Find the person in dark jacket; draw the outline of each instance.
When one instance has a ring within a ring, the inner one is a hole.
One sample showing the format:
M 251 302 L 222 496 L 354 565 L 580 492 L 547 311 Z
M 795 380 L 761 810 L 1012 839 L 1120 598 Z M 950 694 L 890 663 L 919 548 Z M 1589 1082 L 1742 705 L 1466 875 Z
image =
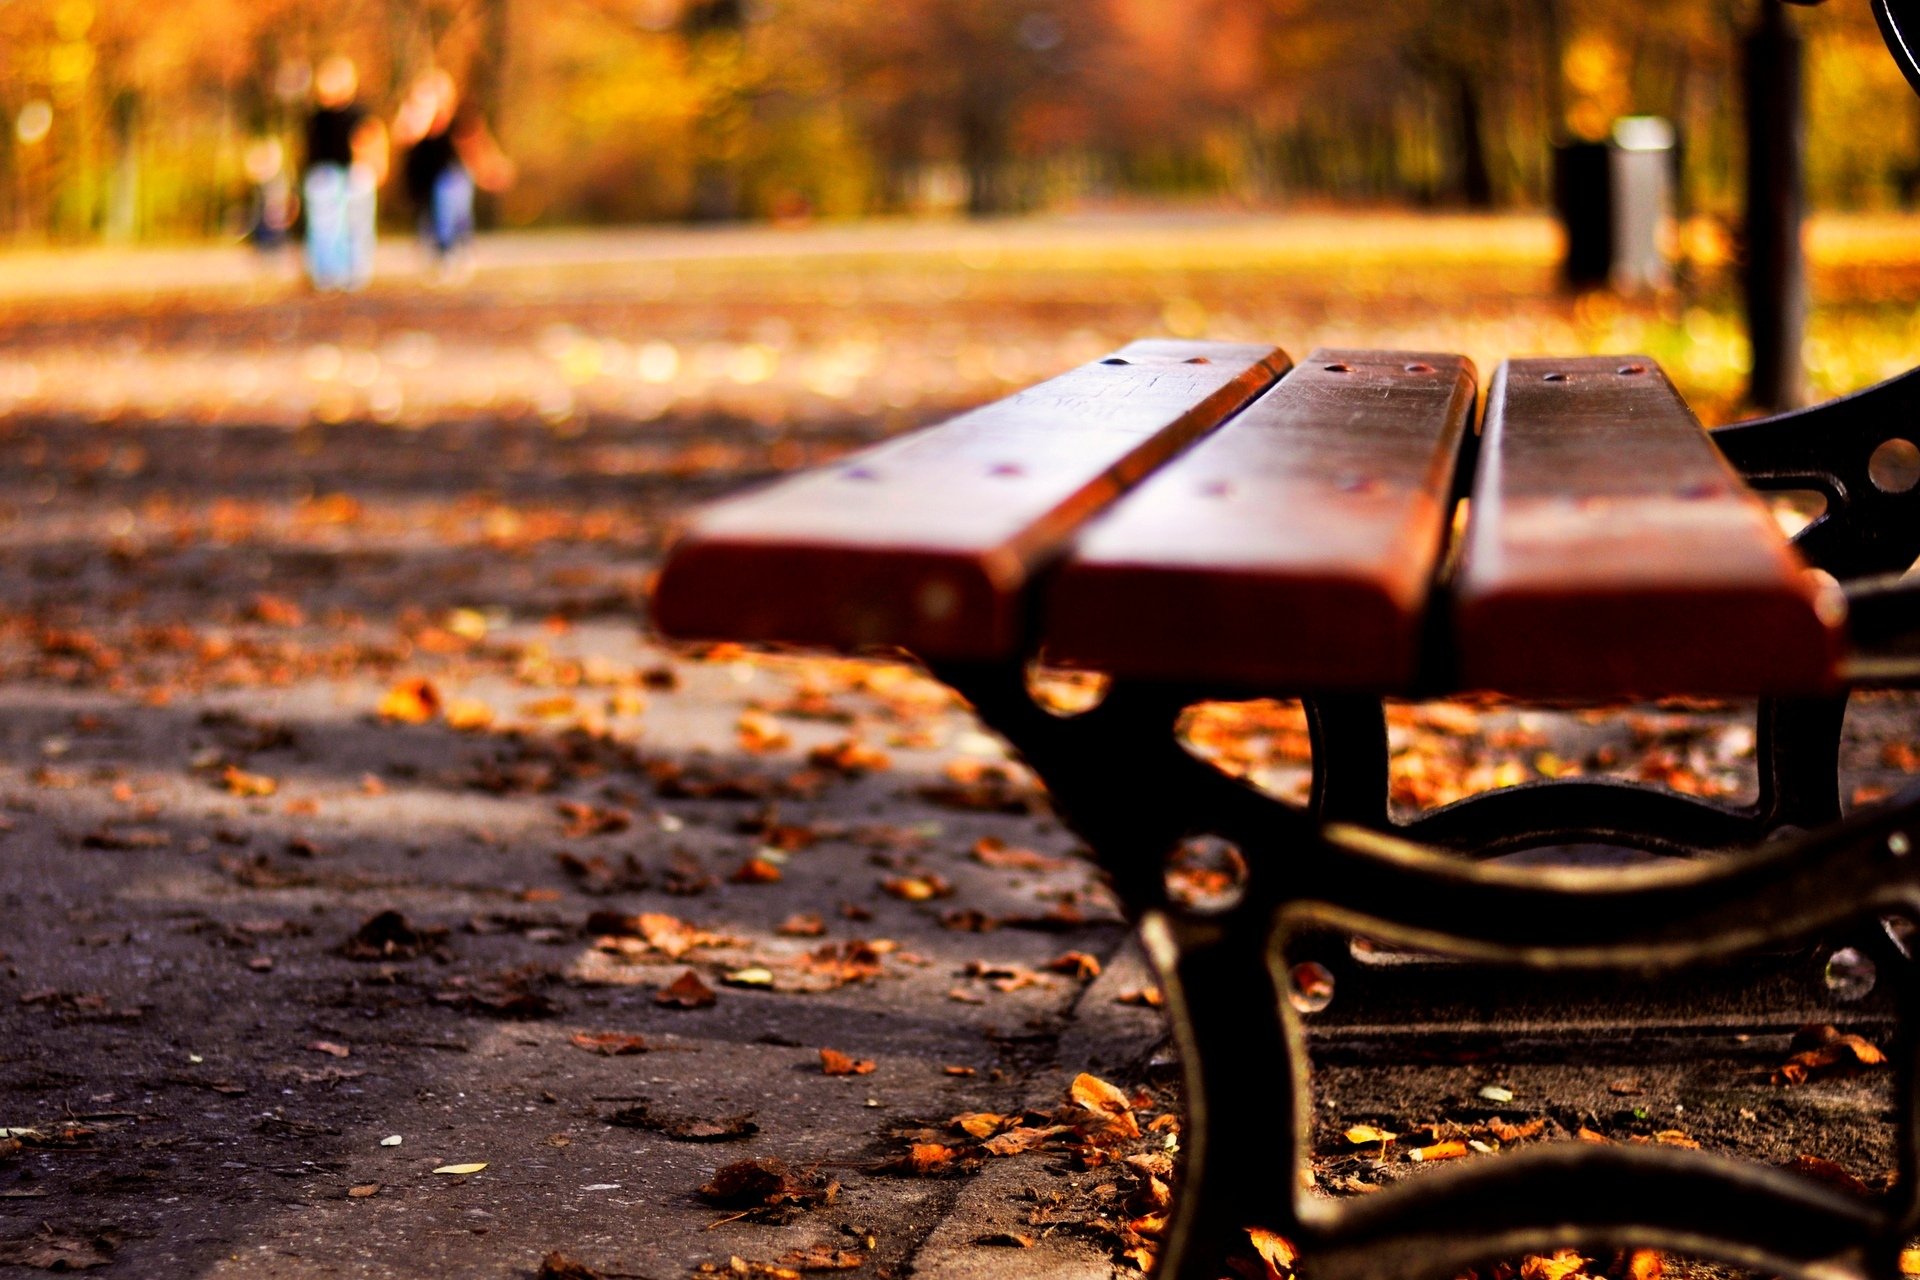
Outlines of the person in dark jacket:
M 414 84 L 396 120 L 395 136 L 407 148 L 403 171 L 406 189 L 418 216 L 423 241 L 443 267 L 453 267 L 473 235 L 473 204 L 476 190 L 501 191 L 513 184 L 515 167 L 498 147 L 478 113 L 462 104 L 457 87 L 447 72 L 436 70 L 422 75 Z
M 315 107 L 308 119 L 303 185 L 306 220 L 306 261 L 312 286 L 321 291 L 342 291 L 363 288 L 371 279 L 378 191 L 388 169 L 388 143 L 384 125 L 358 104 L 358 76 L 354 64 L 343 56 L 323 61 L 314 76 Z

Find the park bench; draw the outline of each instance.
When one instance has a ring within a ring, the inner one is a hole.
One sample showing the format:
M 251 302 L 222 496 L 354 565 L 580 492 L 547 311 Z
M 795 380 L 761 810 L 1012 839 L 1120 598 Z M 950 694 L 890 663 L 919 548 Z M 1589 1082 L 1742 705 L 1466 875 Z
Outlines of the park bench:
M 1500 1256 L 1562 1248 L 1658 1247 L 1794 1276 L 1897 1275 L 1900 1251 L 1920 1224 L 1920 1039 L 1906 1027 L 1896 1047 L 1899 1179 L 1871 1201 L 1781 1170 L 1660 1146 L 1546 1146 L 1474 1162 L 1348 1201 L 1301 1193 L 1312 1113 L 1291 942 L 1325 929 L 1549 974 L 1667 971 L 1846 935 L 1871 953 L 1898 1010 L 1912 1002 L 1912 959 L 1881 917 L 1920 914 L 1920 791 L 1844 816 L 1837 780 L 1842 723 L 1850 690 L 1920 685 L 1920 591 L 1900 580 L 1920 555 L 1920 371 L 1818 408 L 1706 433 L 1656 362 L 1643 356 L 1510 360 L 1481 388 L 1470 361 L 1439 353 L 1315 349 L 1296 363 L 1278 348 L 1150 340 L 954 420 L 705 509 L 673 547 L 654 593 L 654 620 L 666 636 L 912 654 L 959 692 L 1029 763 L 1113 880 L 1160 975 L 1188 1083 L 1182 1195 L 1162 1258 L 1168 1275 L 1208 1280 L 1249 1225 L 1293 1240 L 1307 1275 L 1358 1280 L 1449 1275 Z M 1390 812 L 1385 702 L 1465 693 L 1586 702 L 1678 695 L 1758 698 L 1759 798 L 1737 806 L 1630 782 L 1570 778 L 1498 790 L 1405 820 Z M 1179 745 L 1178 721 L 1198 701 L 1300 698 L 1314 745 L 1310 802 L 1293 807 L 1208 765 Z M 1169 894 L 1167 858 L 1202 835 L 1231 843 L 1246 862 L 1237 900 L 1203 909 Z M 1679 856 L 1653 865 L 1582 870 L 1517 867 L 1492 855 L 1588 842 Z M 1100 703 L 1077 716 L 1044 709 L 1029 691 L 1028 668 L 1039 659 L 1110 676 Z M 1827 510 L 1790 543 L 1757 490 L 1817 490 Z M 1916 6 L 1878 0 L 1890 47 L 1920 89 L 1905 31 Z

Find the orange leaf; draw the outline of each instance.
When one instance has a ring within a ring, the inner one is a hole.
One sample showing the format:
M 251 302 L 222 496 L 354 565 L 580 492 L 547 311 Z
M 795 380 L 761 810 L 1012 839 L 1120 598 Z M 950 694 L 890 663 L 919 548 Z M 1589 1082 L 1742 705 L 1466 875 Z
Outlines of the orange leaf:
M 377 713 L 381 719 L 408 724 L 423 724 L 433 719 L 442 705 L 440 694 L 432 682 L 423 678 L 413 678 L 401 682 L 392 687 L 381 700 L 377 708 Z
M 691 1010 L 709 1007 L 717 1003 L 717 993 L 694 970 L 688 969 L 669 986 L 654 992 L 654 1003 L 664 1006 Z
M 838 1077 L 872 1074 L 876 1069 L 876 1063 L 869 1060 L 856 1060 L 846 1054 L 830 1049 L 819 1050 L 823 1074 Z
M 641 1036 L 619 1033 L 582 1033 L 574 1033 L 569 1040 L 575 1047 L 603 1056 L 609 1057 L 634 1055 L 646 1052 L 649 1047 Z

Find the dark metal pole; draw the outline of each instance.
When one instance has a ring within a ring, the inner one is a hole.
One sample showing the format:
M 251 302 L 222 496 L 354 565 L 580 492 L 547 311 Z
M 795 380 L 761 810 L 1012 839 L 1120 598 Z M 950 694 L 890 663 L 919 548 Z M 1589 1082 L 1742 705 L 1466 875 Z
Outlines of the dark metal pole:
M 1745 91 L 1748 140 L 1746 241 L 1746 308 L 1753 353 L 1749 398 L 1756 408 L 1777 412 L 1799 407 L 1804 399 L 1803 343 L 1808 305 L 1807 274 L 1802 237 L 1806 203 L 1805 163 L 1804 44 L 1780 0 L 1761 0 L 1757 24 L 1745 41 Z

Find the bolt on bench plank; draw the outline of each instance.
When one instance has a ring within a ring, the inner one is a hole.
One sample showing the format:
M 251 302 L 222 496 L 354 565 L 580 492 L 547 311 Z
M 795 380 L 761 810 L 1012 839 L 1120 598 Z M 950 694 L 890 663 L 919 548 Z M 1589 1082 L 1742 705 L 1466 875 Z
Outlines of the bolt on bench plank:
M 1188 445 L 1218 427 L 1286 372 L 1290 362 L 1276 347 L 1150 340 L 955 420 L 708 509 L 675 547 L 655 594 L 656 619 L 664 632 L 683 638 L 772 641 L 850 649 L 900 645 L 930 660 L 991 660 L 1012 656 L 1025 640 L 1024 588 L 1035 571 L 1057 557 L 1074 529 Z

